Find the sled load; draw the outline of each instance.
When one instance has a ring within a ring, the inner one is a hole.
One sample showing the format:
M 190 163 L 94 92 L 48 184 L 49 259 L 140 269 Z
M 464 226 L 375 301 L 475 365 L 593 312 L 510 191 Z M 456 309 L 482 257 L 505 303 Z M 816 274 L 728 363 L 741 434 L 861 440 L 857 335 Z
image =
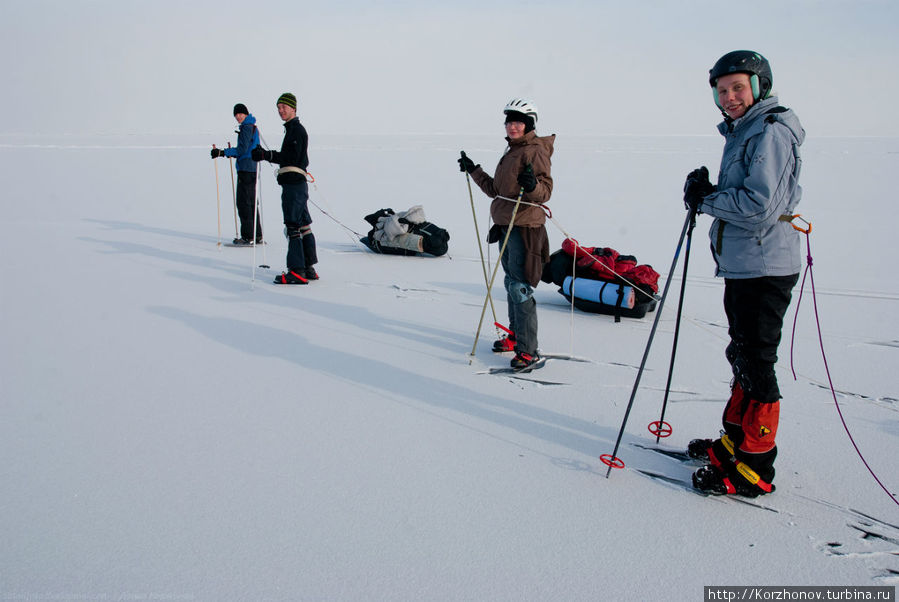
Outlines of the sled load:
M 397 214 L 392 208 L 382 209 L 363 218 L 373 227 L 366 236 L 359 240 L 375 253 L 410 256 L 421 256 L 425 255 L 440 256 L 446 253 L 448 249 L 449 232 L 426 220 L 422 206 L 418 205 Z
M 616 323 L 621 317 L 642 318 L 656 307 L 659 274 L 649 265 L 638 265 L 636 256 L 620 254 L 610 247 L 583 247 L 571 238 L 564 240 L 561 249 L 553 253 L 544 267 L 541 281 L 558 285 L 560 293 L 579 310 L 615 316 Z

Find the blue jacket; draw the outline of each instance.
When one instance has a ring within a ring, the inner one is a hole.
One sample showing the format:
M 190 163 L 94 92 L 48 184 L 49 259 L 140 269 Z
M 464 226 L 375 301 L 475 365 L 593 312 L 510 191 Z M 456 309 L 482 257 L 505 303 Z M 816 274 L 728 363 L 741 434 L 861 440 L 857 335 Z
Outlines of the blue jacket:
M 237 158 L 236 167 L 237 171 L 244 171 L 257 172 L 257 163 L 251 159 L 251 151 L 258 145 L 260 140 L 255 118 L 252 114 L 249 114 L 239 126 L 237 146 L 224 149 L 225 157 Z
M 780 107 L 775 96 L 754 104 L 743 117 L 733 121 L 727 120 L 717 127 L 726 140 L 720 167 L 716 192 L 704 198 L 698 210 L 716 218 L 710 229 L 711 248 L 717 267 L 716 276 L 740 279 L 768 276 L 785 276 L 798 273 L 801 269 L 800 233 L 779 217 L 793 212 L 800 200 L 802 191 L 798 182 L 801 166 L 799 148 L 806 135 L 797 117 L 791 110 Z

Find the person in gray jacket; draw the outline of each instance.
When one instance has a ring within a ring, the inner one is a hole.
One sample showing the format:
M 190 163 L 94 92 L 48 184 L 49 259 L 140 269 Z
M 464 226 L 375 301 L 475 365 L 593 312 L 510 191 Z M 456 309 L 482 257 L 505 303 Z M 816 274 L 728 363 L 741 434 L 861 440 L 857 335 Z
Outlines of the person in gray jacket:
M 806 135 L 794 111 L 781 106 L 772 91 L 773 79 L 769 62 L 755 51 L 737 50 L 722 56 L 710 71 L 709 83 L 725 120 L 717 127 L 726 140 L 716 186 L 711 184 L 706 166 L 689 173 L 684 188 L 684 202 L 688 209 L 715 217 L 710 230 L 711 250 L 717 267 L 716 275 L 725 279 L 724 308 L 728 321 L 730 341 L 724 352 L 733 372 L 732 390 L 723 415 L 724 432 L 719 439 L 694 439 L 687 449 L 692 457 L 709 461 L 692 475 L 695 488 L 714 494 L 735 494 L 753 497 L 773 491 L 775 444 L 781 397 L 774 368 L 785 314 L 801 268 L 800 233 L 791 225 L 792 213 L 801 198 L 799 148 Z

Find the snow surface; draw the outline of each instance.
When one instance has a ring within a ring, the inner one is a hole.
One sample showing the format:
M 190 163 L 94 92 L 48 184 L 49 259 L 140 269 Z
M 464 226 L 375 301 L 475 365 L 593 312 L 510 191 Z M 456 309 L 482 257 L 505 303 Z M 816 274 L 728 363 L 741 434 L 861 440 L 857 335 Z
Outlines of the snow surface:
M 790 375 L 790 333 L 799 289 L 788 314 L 778 368 L 783 394 L 776 493 L 749 505 L 731 499 L 707 498 L 641 475 L 640 469 L 688 480 L 692 467 L 634 445 L 655 443 L 645 426 L 660 416 L 682 268 L 677 270 L 618 454 L 627 466 L 607 476 L 599 455 L 612 452 L 655 313 L 640 321 L 573 312 L 551 284 L 537 288 L 541 349 L 588 358 L 589 362 L 553 360 L 532 377 L 566 384 L 555 386 L 478 373 L 509 360 L 489 352 L 494 335 L 489 308 L 475 359 L 469 357 L 485 293 L 467 186 L 455 163 L 461 149 L 490 169 L 503 151 L 502 131 L 490 136 L 435 135 L 382 137 L 317 136 L 311 123 L 312 200 L 344 226 L 312 207 L 322 280 L 305 287 L 278 287 L 269 282 L 284 267 L 278 189 L 268 166 L 263 174 L 265 249 L 218 248 L 215 174 L 205 137 L 0 138 L 0 163 L 4 168 L 2 292 L 0 586 L 0 599 L 383 600 L 700 600 L 704 585 L 899 585 L 899 508 L 869 475 L 844 433 L 827 385 L 807 282 L 793 352 L 799 380 Z M 811 238 L 817 299 L 827 357 L 843 414 L 868 462 L 892 492 L 899 492 L 899 417 L 895 193 L 899 138 L 812 138 L 805 144 L 802 213 L 815 224 Z M 558 137 L 550 240 L 555 250 L 567 232 L 587 246 L 612 246 L 667 274 L 684 218 L 680 191 L 685 173 L 703 163 L 716 171 L 722 143 L 719 137 Z M 729 381 L 721 282 L 712 276 L 704 215 L 695 231 L 675 373 L 666 417 L 675 431 L 663 444 L 680 449 L 694 436 L 715 436 Z M 389 258 L 364 251 L 350 231 L 367 232 L 363 216 L 383 207 L 405 210 L 416 203 L 452 235 L 449 254 L 441 258 Z M 218 162 L 223 239 L 234 236 L 228 163 Z M 480 232 L 487 230 L 489 199 L 474 190 Z M 504 295 L 496 307 L 505 322 Z

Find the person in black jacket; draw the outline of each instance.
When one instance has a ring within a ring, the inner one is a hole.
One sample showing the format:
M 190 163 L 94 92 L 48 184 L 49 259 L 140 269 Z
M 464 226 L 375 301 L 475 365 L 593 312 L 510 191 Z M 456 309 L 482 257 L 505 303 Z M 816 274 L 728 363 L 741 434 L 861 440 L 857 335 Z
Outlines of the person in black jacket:
M 277 180 L 282 188 L 282 208 L 288 247 L 286 261 L 287 271 L 274 278 L 275 284 L 304 284 L 319 278 L 313 266 L 317 261 L 315 239 L 310 227 L 312 220 L 308 208 L 308 189 L 306 169 L 308 165 L 308 134 L 296 115 L 297 100 L 295 95 L 289 92 L 281 95 L 276 102 L 279 115 L 284 122 L 285 134 L 280 151 L 267 150 L 259 146 L 253 149 L 252 158 L 256 161 L 264 160 L 279 165 Z

